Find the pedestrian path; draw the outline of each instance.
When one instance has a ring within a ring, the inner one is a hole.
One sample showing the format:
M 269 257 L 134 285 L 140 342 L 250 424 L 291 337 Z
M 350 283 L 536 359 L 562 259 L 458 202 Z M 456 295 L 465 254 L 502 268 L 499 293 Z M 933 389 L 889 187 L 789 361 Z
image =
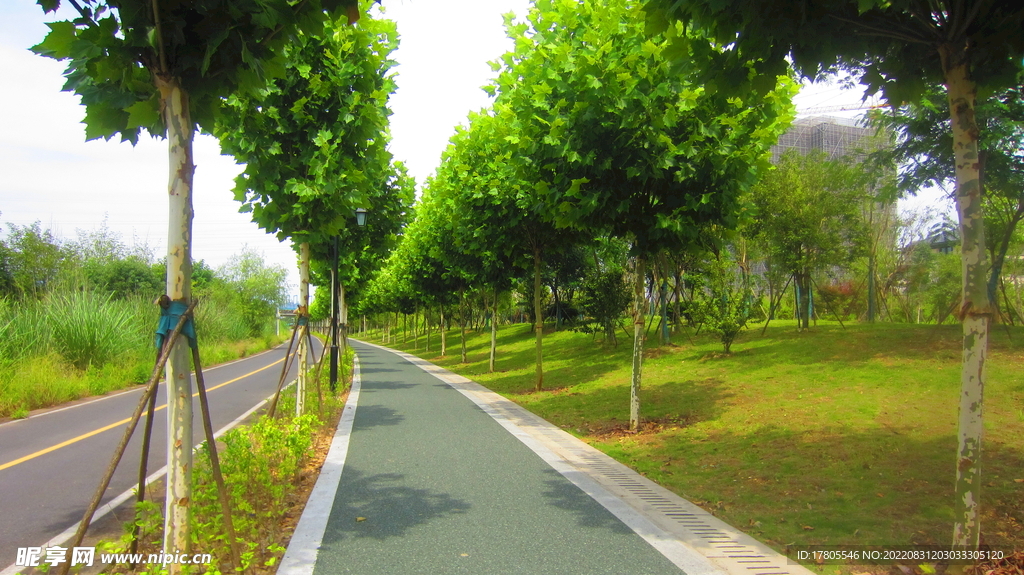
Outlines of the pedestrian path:
M 358 374 L 329 455 L 278 573 L 292 575 L 363 574 L 573 574 L 810 575 L 808 570 L 792 564 L 768 548 L 536 416 L 467 379 L 415 357 L 370 344 L 352 342 L 359 359 Z

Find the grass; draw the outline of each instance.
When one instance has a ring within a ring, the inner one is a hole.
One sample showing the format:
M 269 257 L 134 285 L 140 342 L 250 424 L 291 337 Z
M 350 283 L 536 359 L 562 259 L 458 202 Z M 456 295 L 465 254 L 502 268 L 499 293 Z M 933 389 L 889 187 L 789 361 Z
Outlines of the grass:
M 153 303 L 142 299 L 112 300 L 110 296 L 88 292 L 73 291 L 51 294 L 46 300 L 15 303 L 0 298 L 0 417 L 26 417 L 31 410 L 48 407 L 92 395 L 99 395 L 146 381 L 150 375 L 155 355 L 153 335 L 158 314 Z M 214 303 L 198 307 L 197 324 L 203 363 L 212 365 L 248 356 L 276 345 L 282 338 L 274 336 L 247 337 L 246 329 L 222 307 Z
M 959 326 L 884 324 L 839 325 L 823 321 L 807 332 L 797 332 L 793 322 L 773 322 L 763 338 L 759 328 L 742 333 L 730 354 L 721 354 L 721 345 L 711 337 L 674 336 L 678 346 L 647 345 L 641 405 L 646 424 L 638 435 L 627 432 L 631 342 L 622 341 L 617 349 L 572 332 L 548 333 L 544 342 L 545 391 L 534 392 L 534 342 L 529 325 L 511 325 L 500 329 L 497 373 L 487 373 L 488 333 L 471 335 L 468 364 L 460 364 L 457 331 L 449 332 L 448 357 L 439 357 L 439 336 L 434 334 L 430 353 L 424 353 L 422 335 L 417 345 L 394 345 L 471 378 L 519 403 L 728 522 L 780 550 L 787 544 L 948 544 L 952 534 L 952 511 L 961 343 Z M 998 327 L 992 331 L 986 392 L 982 506 L 983 539 L 987 544 L 1024 549 L 1024 373 L 1024 329 Z

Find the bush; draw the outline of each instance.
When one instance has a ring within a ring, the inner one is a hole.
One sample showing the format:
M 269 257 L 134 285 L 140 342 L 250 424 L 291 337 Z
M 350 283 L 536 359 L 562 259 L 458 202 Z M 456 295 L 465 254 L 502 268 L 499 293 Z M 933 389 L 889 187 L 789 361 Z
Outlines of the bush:
M 575 330 L 587 333 L 593 333 L 599 330 L 604 330 L 606 341 L 616 344 L 615 324 L 629 306 L 632 300 L 632 296 L 620 270 L 609 270 L 604 272 L 600 272 L 586 278 L 581 289 L 580 299 L 580 308 L 587 320 L 579 325 Z
M 252 564 L 262 566 L 275 562 L 281 521 L 289 507 L 285 499 L 311 451 L 314 429 L 321 425 L 315 415 L 307 414 L 294 419 L 261 418 L 251 426 L 234 429 L 223 436 L 224 449 L 221 454 L 222 470 L 232 502 L 232 521 L 237 537 L 247 543 L 248 549 L 242 551 Z M 216 557 L 230 557 L 230 547 L 220 536 L 223 532 L 223 517 L 205 443 L 195 459 L 193 500 L 194 542 L 205 549 L 214 539 L 222 543 L 220 547 L 209 551 Z
M 845 281 L 818 285 L 818 296 L 826 313 L 831 312 L 844 319 L 851 317 L 855 318 L 866 314 L 866 299 L 863 286 L 856 285 L 851 281 Z M 823 312 L 817 312 L 820 317 Z
M 751 321 L 753 297 L 751 292 L 728 259 L 724 257 L 717 257 L 711 261 L 706 276 L 705 288 L 698 292 L 697 302 L 693 309 L 695 319 L 707 329 L 719 334 L 725 353 L 730 353 L 732 344 L 742 329 Z
M 144 335 L 135 329 L 130 307 L 112 301 L 111 295 L 102 296 L 91 292 L 80 291 L 50 297 L 46 307 L 46 320 L 50 327 L 52 347 L 80 370 L 92 365 L 99 367 L 109 362 L 133 348 L 137 348 Z

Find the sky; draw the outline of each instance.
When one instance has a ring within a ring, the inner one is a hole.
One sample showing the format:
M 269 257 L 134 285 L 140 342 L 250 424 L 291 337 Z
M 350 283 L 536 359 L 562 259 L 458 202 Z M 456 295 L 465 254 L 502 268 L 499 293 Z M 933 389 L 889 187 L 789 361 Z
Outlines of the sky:
M 8 222 L 24 226 L 38 221 L 64 239 L 75 239 L 77 230 L 97 230 L 103 223 L 128 243 L 145 243 L 158 258 L 166 252 L 167 190 L 167 142 L 143 136 L 135 147 L 117 140 L 84 142 L 83 110 L 74 94 L 62 92 L 64 64 L 32 54 L 27 49 L 42 40 L 48 31 L 44 22 L 75 17 L 62 10 L 57 16 L 45 15 L 33 0 L 1 0 L 0 5 L 0 121 L 0 228 L 6 231 Z M 383 0 L 385 15 L 397 22 L 402 44 L 395 54 L 398 90 L 391 98 L 392 153 L 420 183 L 432 173 L 456 125 L 464 122 L 469 112 L 488 106 L 488 96 L 480 89 L 494 75 L 487 63 L 513 47 L 503 32 L 502 13 L 513 12 L 519 17 L 527 12 L 528 0 Z M 233 180 L 242 169 L 230 156 L 221 156 L 215 138 L 200 135 L 195 139 L 194 238 L 193 256 L 217 268 L 246 246 L 263 253 L 269 262 L 289 269 L 290 292 L 297 292 L 296 257 L 288 241 L 282 243 L 253 224 L 232 197 Z M 862 92 L 826 83 L 805 88 L 796 99 L 798 111 L 860 105 Z M 920 206 L 939 201 L 929 197 L 917 201 Z M 826 112 L 847 117 L 858 112 Z

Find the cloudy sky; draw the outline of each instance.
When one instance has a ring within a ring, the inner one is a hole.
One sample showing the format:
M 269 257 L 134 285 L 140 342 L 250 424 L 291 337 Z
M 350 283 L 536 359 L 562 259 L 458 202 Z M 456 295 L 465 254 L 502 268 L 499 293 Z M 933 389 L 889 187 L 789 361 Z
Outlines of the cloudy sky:
M 0 110 L 0 228 L 8 222 L 23 225 L 38 221 L 64 238 L 75 238 L 77 229 L 96 230 L 103 221 L 127 241 L 146 243 L 159 258 L 166 248 L 167 147 L 164 141 L 143 137 L 137 145 L 98 141 L 85 142 L 82 121 L 84 111 L 73 94 L 61 92 L 63 65 L 27 51 L 47 34 L 46 22 L 74 15 L 45 16 L 33 0 L 3 0 L 0 4 Z M 528 0 L 383 0 L 386 16 L 397 21 L 402 44 L 396 54 L 398 92 L 392 96 L 392 153 L 407 166 L 419 183 L 431 174 L 456 124 L 464 122 L 469 111 L 487 106 L 487 95 L 480 89 L 493 74 L 487 64 L 512 46 L 503 33 L 501 13 L 525 14 Z M 195 142 L 194 257 L 217 267 L 246 245 L 263 252 L 269 261 L 294 269 L 295 256 L 289 245 L 265 233 L 240 212 L 232 196 L 233 179 L 241 170 L 231 157 L 221 156 L 215 139 L 201 135 Z M 844 91 L 832 84 L 807 89 L 798 99 L 799 108 L 854 106 L 861 100 L 859 91 Z

